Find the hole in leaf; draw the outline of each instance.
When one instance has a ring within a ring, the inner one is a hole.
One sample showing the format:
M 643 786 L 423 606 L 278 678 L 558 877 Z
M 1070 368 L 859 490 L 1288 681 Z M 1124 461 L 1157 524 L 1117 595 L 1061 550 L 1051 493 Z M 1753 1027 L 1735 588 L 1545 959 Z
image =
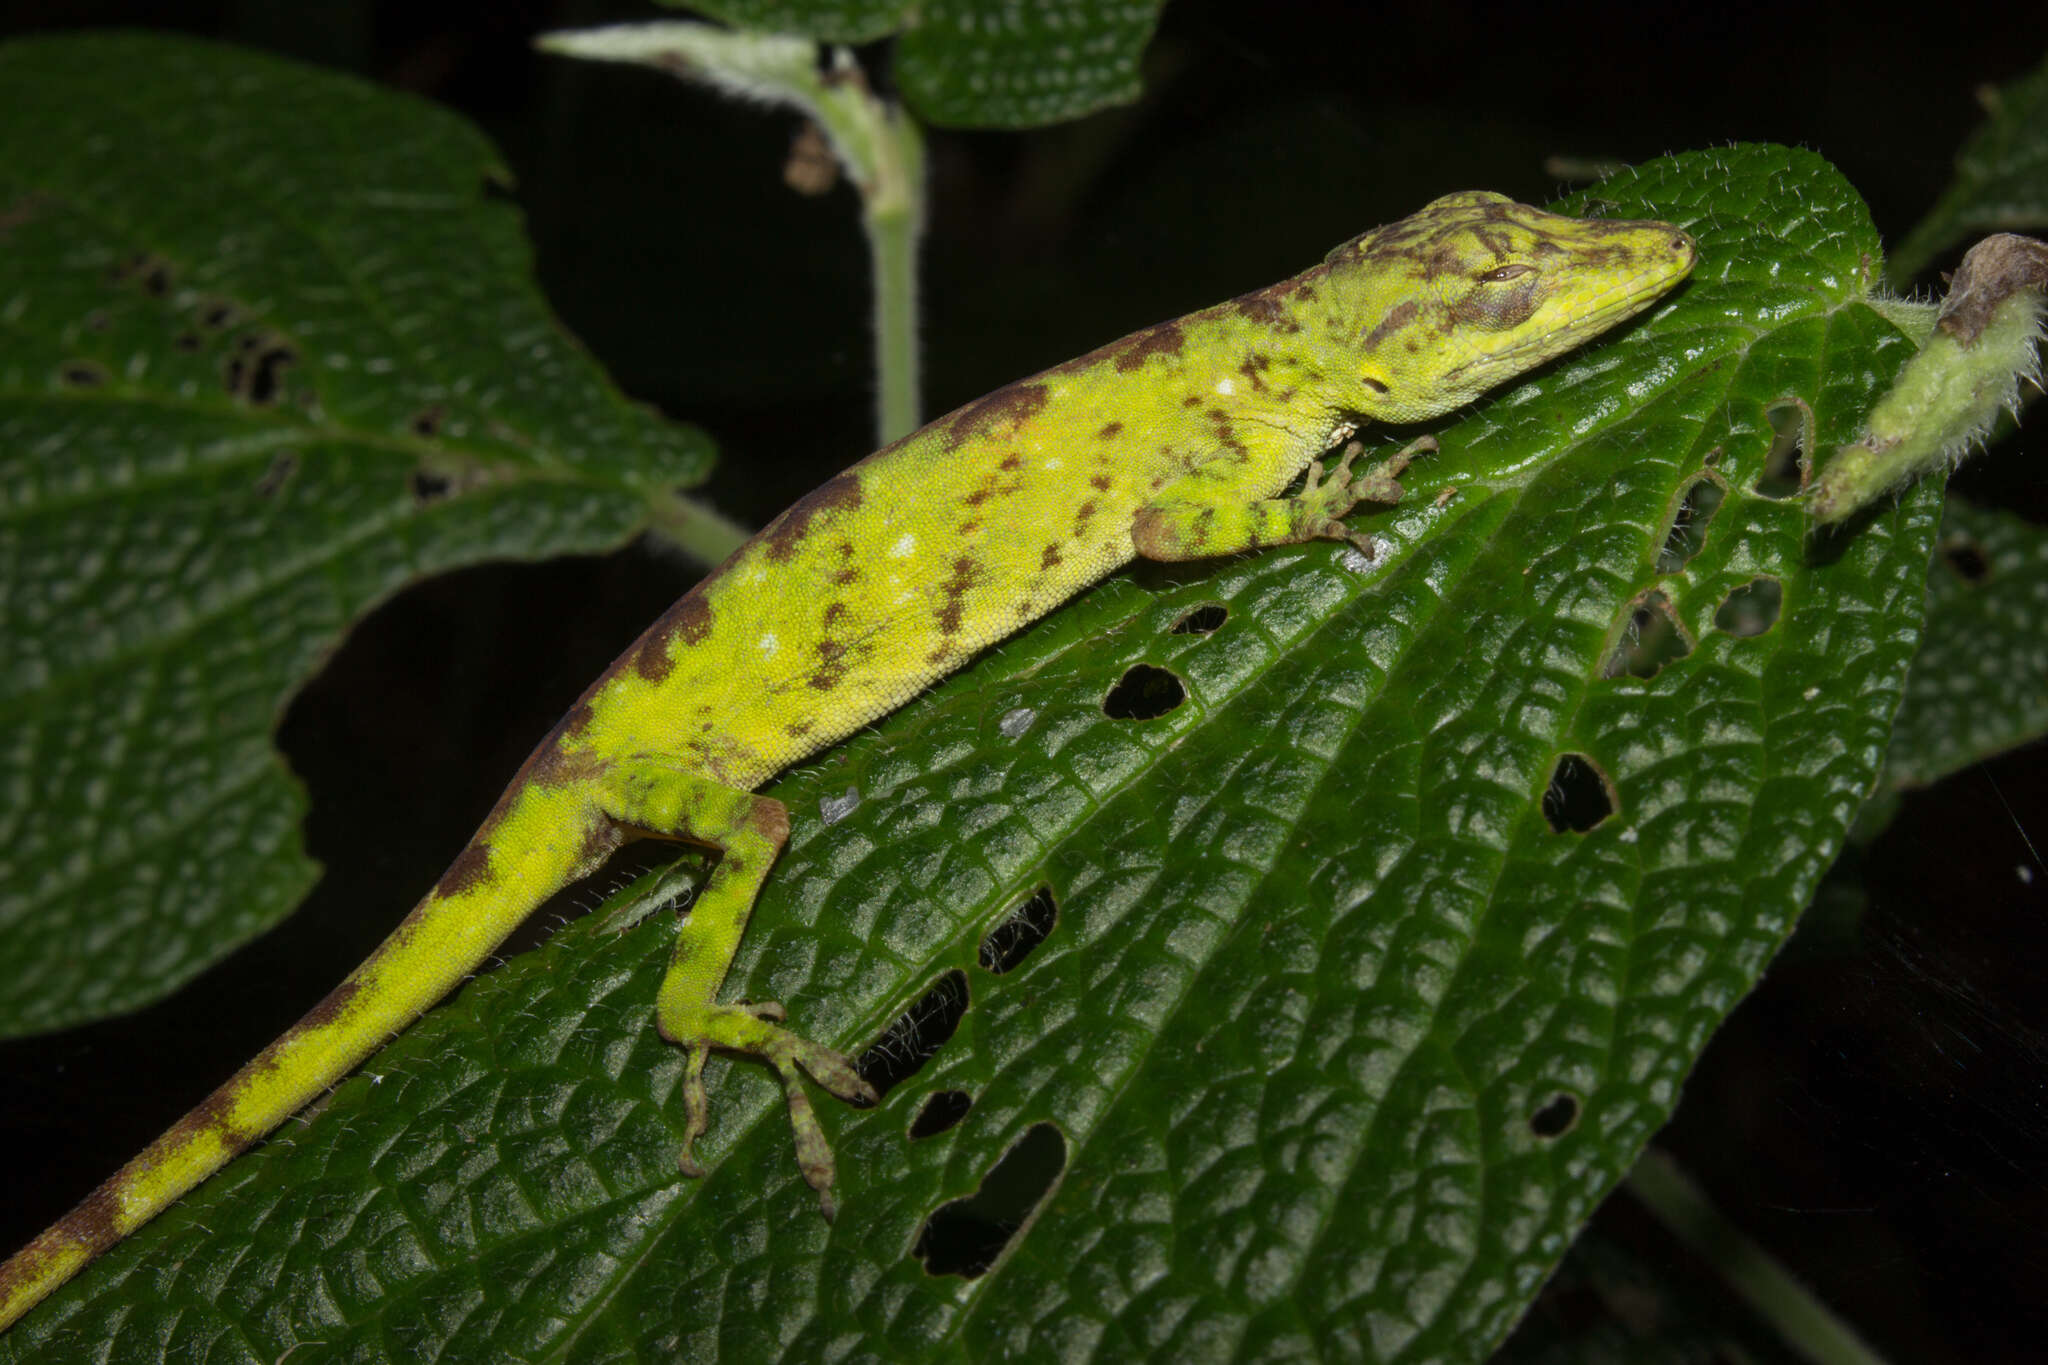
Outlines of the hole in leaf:
M 1944 561 L 1952 572 L 1965 582 L 1973 584 L 1984 582 L 1991 575 L 1991 564 L 1981 545 L 1968 538 L 1957 538 L 1942 542 L 1940 549 Z
M 141 283 L 144 291 L 152 297 L 161 299 L 167 297 L 171 291 L 172 277 L 167 264 L 161 261 L 151 261 L 141 273 Z
M 971 1109 L 972 1099 L 966 1092 L 958 1090 L 942 1090 L 928 1096 L 908 1131 L 908 1139 L 915 1141 L 938 1135 L 957 1125 Z
M 1726 489 L 1715 479 L 1703 476 L 1693 482 L 1680 503 L 1665 542 L 1659 553 L 1655 566 L 1657 573 L 1674 573 L 1684 568 L 1703 546 L 1708 527 L 1726 496 Z
M 980 946 L 978 961 L 983 968 L 998 976 L 1019 966 L 1049 934 L 1056 922 L 1057 907 L 1049 886 L 1041 886 L 1035 893 L 985 936 Z
M 1205 636 L 1213 633 L 1224 624 L 1228 616 L 1227 608 L 1220 604 L 1204 604 L 1188 611 L 1178 618 L 1169 630 L 1170 634 L 1181 635 L 1196 634 Z
M 890 1024 L 877 1041 L 855 1063 L 855 1069 L 882 1095 L 919 1072 L 956 1031 L 970 1002 L 966 973 L 955 968 L 939 977 L 930 989 Z
M 1765 409 L 1773 431 L 1773 441 L 1753 489 L 1765 498 L 1782 499 L 1796 495 L 1805 487 L 1809 476 L 1815 422 L 1812 410 L 1804 401 L 1795 397 L 1774 402 Z
M 201 326 L 213 330 L 223 330 L 239 320 L 240 314 L 236 307 L 228 301 L 216 299 L 204 302 L 197 310 L 197 318 Z
M 1537 1137 L 1547 1140 L 1558 1138 L 1569 1132 L 1577 1123 L 1580 1113 L 1579 1099 L 1570 1093 L 1560 1091 L 1547 1101 L 1530 1116 L 1529 1127 Z
M 1646 679 L 1656 675 L 1665 665 L 1685 657 L 1691 651 L 1691 642 L 1676 617 L 1664 592 L 1653 590 L 1630 604 L 1628 621 L 1620 638 L 1602 666 L 1600 677 L 1609 678 L 1632 676 Z
M 1153 720 L 1165 715 L 1184 703 L 1187 695 L 1184 683 L 1170 671 L 1150 664 L 1139 664 L 1131 667 L 1110 690 L 1103 702 L 1104 713 L 1114 720 Z
M 1775 577 L 1758 577 L 1731 592 L 1718 608 L 1714 619 L 1716 627 L 1733 636 L 1746 637 L 1759 635 L 1770 629 L 1778 619 L 1782 604 L 1782 585 Z
M 199 334 L 188 329 L 179 333 L 173 340 L 174 349 L 187 353 L 196 353 L 202 348 L 202 340 Z
M 416 501 L 423 504 L 430 503 L 448 495 L 452 488 L 452 480 L 445 476 L 424 470 L 416 470 L 408 479 L 410 490 Z
M 273 459 L 269 467 L 254 488 L 259 496 L 267 498 L 277 494 L 297 468 L 298 458 L 293 452 L 280 452 Z
M 954 1274 L 971 1280 L 986 1272 L 1029 1218 L 1063 1171 L 1067 1156 L 1065 1140 L 1053 1123 L 1039 1123 L 1030 1128 L 989 1171 L 974 1195 L 945 1203 L 929 1217 L 912 1250 L 932 1276 Z
M 1567 752 L 1559 757 L 1541 803 L 1545 818 L 1554 832 L 1587 832 L 1612 815 L 1616 808 L 1615 795 L 1605 775 L 1587 755 Z
M 254 333 L 245 333 L 238 341 L 225 366 L 225 383 L 230 394 L 256 406 L 270 405 L 277 398 L 283 371 L 297 360 L 296 351 L 273 338 Z
M 62 366 L 59 373 L 61 382 L 68 387 L 79 388 L 96 388 L 108 382 L 108 372 L 101 366 L 91 361 L 69 361 Z
M 441 405 L 435 404 L 423 409 L 412 418 L 409 424 L 414 435 L 429 439 L 438 433 L 445 419 L 445 411 Z

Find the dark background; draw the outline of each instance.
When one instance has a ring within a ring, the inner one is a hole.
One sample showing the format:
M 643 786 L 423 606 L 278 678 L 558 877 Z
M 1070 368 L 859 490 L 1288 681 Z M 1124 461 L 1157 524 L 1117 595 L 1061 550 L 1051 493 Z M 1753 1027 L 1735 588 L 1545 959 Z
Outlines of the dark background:
M 1742 139 L 1792 142 L 1823 152 L 1861 189 L 1886 240 L 1901 239 L 1949 181 L 1955 149 L 1982 118 L 1976 88 L 2013 79 L 2048 56 L 2048 16 L 2038 4 L 1951 4 L 1895 20 L 1865 4 L 1588 7 L 1173 0 L 1149 55 L 1140 105 L 1031 133 L 933 131 L 923 330 L 927 408 L 935 413 L 1126 331 L 1296 272 L 1336 242 L 1451 189 L 1492 187 L 1538 203 L 1569 187 L 1545 169 L 1548 156 L 1635 160 Z M 1843 870 L 1851 912 L 1813 921 L 1709 1048 L 1662 1142 L 1731 1219 L 1784 1259 L 1880 1351 L 1902 1362 L 2041 1359 L 2048 1320 L 2048 867 L 2048 791 L 2037 745 L 1910 797 L 1891 831 Z M 865 256 L 851 190 L 802 199 L 780 180 L 795 116 L 734 107 L 650 72 L 574 65 L 530 51 L 538 31 L 658 14 L 631 3 L 0 3 L 0 34 L 113 23 L 177 28 L 346 69 L 449 105 L 483 126 L 514 168 L 549 298 L 631 394 L 710 431 L 723 455 L 706 496 L 754 525 L 872 445 Z M 697 572 L 673 553 L 643 543 L 609 557 L 469 570 L 421 585 L 377 610 L 282 717 L 279 740 L 314 802 L 306 839 L 330 870 L 302 912 L 159 1007 L 97 1027 L 0 1047 L 0 1132 L 33 1152 L 34 1186 L 9 1177 L 0 1244 L 24 1243 L 285 1026 L 381 938 L 472 830 L 509 773 L 575 695 Z M 2048 522 L 2048 476 L 2037 414 L 2031 430 L 1958 476 L 1959 491 Z M 1713 1276 L 1619 1194 L 1594 1226 L 1648 1271 L 1714 1302 Z M 1613 1306 L 1564 1278 L 1531 1315 L 1531 1340 L 1579 1330 Z M 624 874 L 607 873 L 562 906 L 590 906 Z M 886 47 L 863 54 L 886 84 Z

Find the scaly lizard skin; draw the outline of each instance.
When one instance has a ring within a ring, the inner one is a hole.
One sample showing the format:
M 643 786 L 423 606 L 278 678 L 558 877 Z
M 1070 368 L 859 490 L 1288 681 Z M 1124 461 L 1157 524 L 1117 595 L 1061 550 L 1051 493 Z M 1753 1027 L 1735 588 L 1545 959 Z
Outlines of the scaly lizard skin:
M 598 679 L 527 760 L 466 849 L 386 942 L 302 1020 L 0 1270 L 0 1329 L 326 1089 L 470 974 L 535 907 L 638 836 L 704 844 L 721 854 L 680 931 L 654 1014 L 661 1036 L 686 1049 L 684 1173 L 702 1174 L 691 1149 L 708 1124 L 702 1068 L 713 1047 L 764 1059 L 783 1080 L 803 1173 L 831 1217 L 834 1162 L 799 1072 L 848 1102 L 875 1099 L 846 1056 L 785 1029 L 780 1005 L 717 1001 L 754 902 L 787 837 L 786 807 L 751 793 L 775 773 L 855 732 L 1134 557 L 1186 561 L 1319 538 L 1354 538 L 1341 519 L 1360 501 L 1396 501 L 1401 458 L 1354 478 L 1349 452 L 1327 473 L 1316 459 L 1367 420 L 1411 422 L 1443 414 L 1647 307 L 1687 275 L 1697 259 L 1692 239 L 1667 223 L 1583 221 L 1547 214 L 1492 193 L 1457 193 L 1336 248 L 1322 264 L 1281 283 L 1135 334 L 971 403 L 863 460 L 798 502 L 683 597 Z M 1306 468 L 1300 492 L 1280 494 Z

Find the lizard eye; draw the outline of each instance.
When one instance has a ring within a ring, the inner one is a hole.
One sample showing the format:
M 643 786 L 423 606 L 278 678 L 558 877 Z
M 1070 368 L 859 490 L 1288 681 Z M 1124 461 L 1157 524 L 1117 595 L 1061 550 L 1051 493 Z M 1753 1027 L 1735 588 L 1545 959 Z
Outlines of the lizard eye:
M 1535 267 L 1527 264 L 1509 264 L 1479 273 L 1476 278 L 1479 283 L 1504 283 L 1528 274 L 1535 272 Z

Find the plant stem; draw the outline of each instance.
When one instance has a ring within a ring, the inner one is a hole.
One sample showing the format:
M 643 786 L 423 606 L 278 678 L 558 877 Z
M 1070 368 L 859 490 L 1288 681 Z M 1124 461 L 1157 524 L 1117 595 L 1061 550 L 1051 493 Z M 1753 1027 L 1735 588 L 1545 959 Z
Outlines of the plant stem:
M 863 187 L 863 225 L 869 241 L 872 271 L 874 348 L 877 389 L 877 444 L 886 446 L 921 425 L 918 338 L 917 256 L 924 215 L 924 155 L 920 130 L 906 112 L 889 110 L 870 98 L 876 156 L 873 179 Z
M 1793 1348 L 1820 1365 L 1883 1365 L 1883 1361 L 1777 1260 L 1724 1217 L 1666 1153 L 1646 1149 L 1625 1182 L 1630 1191 L 1666 1229 L 1712 1265 L 1726 1283 Z

